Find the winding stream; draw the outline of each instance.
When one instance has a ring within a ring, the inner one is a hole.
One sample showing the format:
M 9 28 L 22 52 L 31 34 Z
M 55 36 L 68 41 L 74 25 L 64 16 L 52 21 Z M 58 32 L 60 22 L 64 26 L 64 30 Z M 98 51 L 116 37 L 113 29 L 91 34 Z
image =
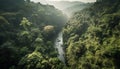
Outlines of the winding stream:
M 55 41 L 55 47 L 58 51 L 59 54 L 58 57 L 65 65 L 64 51 L 62 45 L 63 47 L 63 36 L 62 32 L 60 32 L 57 37 Z

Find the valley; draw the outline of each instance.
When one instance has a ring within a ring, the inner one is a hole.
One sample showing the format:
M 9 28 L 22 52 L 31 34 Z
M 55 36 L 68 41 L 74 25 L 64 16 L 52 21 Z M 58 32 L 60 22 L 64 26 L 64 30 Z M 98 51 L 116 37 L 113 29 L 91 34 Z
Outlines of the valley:
M 0 57 L 0 69 L 120 69 L 120 59 L 119 61 L 120 55 L 120 1 L 118 0 L 96 0 L 96 2 L 92 2 L 88 1 L 88 3 L 83 2 L 79 1 L 63 1 L 31 0 L 0 0 Z

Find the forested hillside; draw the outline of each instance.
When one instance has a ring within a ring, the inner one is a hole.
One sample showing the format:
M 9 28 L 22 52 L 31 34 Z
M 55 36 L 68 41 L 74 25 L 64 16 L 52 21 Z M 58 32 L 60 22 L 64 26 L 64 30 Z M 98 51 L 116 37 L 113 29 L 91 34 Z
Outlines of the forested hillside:
M 69 17 L 71 17 L 74 13 L 75 12 L 79 11 L 85 8 L 90 6 L 91 5 L 93 4 L 91 3 L 85 3 L 78 1 L 48 1 L 48 4 L 53 5 L 57 8 L 59 9 Z
M 53 41 L 57 33 L 60 31 L 67 20 L 66 16 L 62 14 L 62 12 L 58 10 L 51 5 L 43 5 L 40 3 L 36 3 L 32 2 L 29 0 L 0 0 L 0 69 L 57 69 L 61 67 L 63 67 L 61 62 L 57 57 L 58 53 L 57 52 L 53 46 Z
M 85 4 L 83 2 L 77 1 L 69 2 L 71 1 L 47 1 L 49 5 L 50 4 L 53 5 L 61 10 L 63 10 L 69 7 L 71 7 L 75 5 Z
M 90 8 L 87 8 L 79 12 L 76 12 L 73 17 L 69 20 L 64 28 L 63 33 L 64 31 L 64 43 L 66 54 L 66 62 L 69 68 L 72 69 L 120 69 L 120 32 L 120 0 L 97 0 L 97 2 L 93 4 Z
M 89 7 L 94 3 L 78 3 L 76 4 L 75 4 L 64 9 L 63 8 L 63 12 L 67 14 L 69 18 L 70 17 L 71 18 L 74 14 L 75 12 L 80 11 L 85 8 Z
M 72 13 L 70 12 L 75 12 L 73 16 L 69 18 L 69 22 L 65 14 L 64 15 L 61 11 L 57 9 L 53 6 L 48 4 L 44 5 L 39 2 L 37 3 L 31 2 L 31 0 L 0 0 L 0 69 L 120 69 L 120 0 L 98 0 L 94 3 L 85 3 L 87 4 L 80 2 L 65 2 L 67 3 L 62 2 L 61 5 L 67 10 L 66 14 Z

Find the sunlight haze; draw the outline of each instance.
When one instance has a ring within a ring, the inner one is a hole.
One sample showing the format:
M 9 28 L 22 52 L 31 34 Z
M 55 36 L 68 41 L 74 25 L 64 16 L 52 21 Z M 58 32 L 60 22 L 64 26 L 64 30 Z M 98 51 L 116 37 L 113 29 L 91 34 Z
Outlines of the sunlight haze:
M 95 2 L 97 0 L 30 0 L 35 2 L 39 2 L 52 1 L 75 1 L 88 2 Z
M 50 1 L 76 1 L 87 2 L 95 2 L 97 0 L 47 0 Z

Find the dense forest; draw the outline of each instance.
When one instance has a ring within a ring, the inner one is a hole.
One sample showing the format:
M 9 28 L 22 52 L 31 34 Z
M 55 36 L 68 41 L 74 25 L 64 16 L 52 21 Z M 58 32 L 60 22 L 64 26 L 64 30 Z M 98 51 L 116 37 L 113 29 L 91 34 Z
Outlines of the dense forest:
M 66 62 L 69 68 L 72 69 L 120 69 L 120 32 L 120 0 L 97 0 L 92 6 L 81 11 L 76 12 L 72 18 L 68 21 L 64 29 L 64 42 L 66 57 Z
M 76 3 L 75 2 L 73 6 L 67 8 L 68 11 L 74 11 L 74 14 L 68 19 L 67 15 L 63 13 L 63 12 L 59 10 L 52 5 L 37 3 L 35 3 L 29 0 L 0 0 L 0 69 L 120 69 L 120 59 L 119 61 L 120 55 L 120 0 L 98 0 L 94 3 L 89 3 L 83 4 L 82 2 Z M 59 33 L 60 33 L 60 38 L 62 38 L 64 44 L 62 45 L 64 52 L 62 55 L 64 59 L 64 62 L 59 59 L 58 55 L 59 55 L 58 51 L 54 46 L 54 41 L 59 42 L 57 43 L 62 42 L 61 40 L 57 39 L 56 38 Z
M 0 0 L 0 69 L 57 69 L 57 67 L 63 67 L 60 65 L 63 65 L 60 60 L 55 56 L 57 56 L 57 52 L 54 48 L 53 45 L 53 41 L 55 37 L 55 36 L 62 28 L 67 20 L 66 16 L 60 11 L 55 8 L 51 5 L 44 5 L 40 3 L 36 3 L 32 2 L 29 0 L 23 1 L 25 0 Z

